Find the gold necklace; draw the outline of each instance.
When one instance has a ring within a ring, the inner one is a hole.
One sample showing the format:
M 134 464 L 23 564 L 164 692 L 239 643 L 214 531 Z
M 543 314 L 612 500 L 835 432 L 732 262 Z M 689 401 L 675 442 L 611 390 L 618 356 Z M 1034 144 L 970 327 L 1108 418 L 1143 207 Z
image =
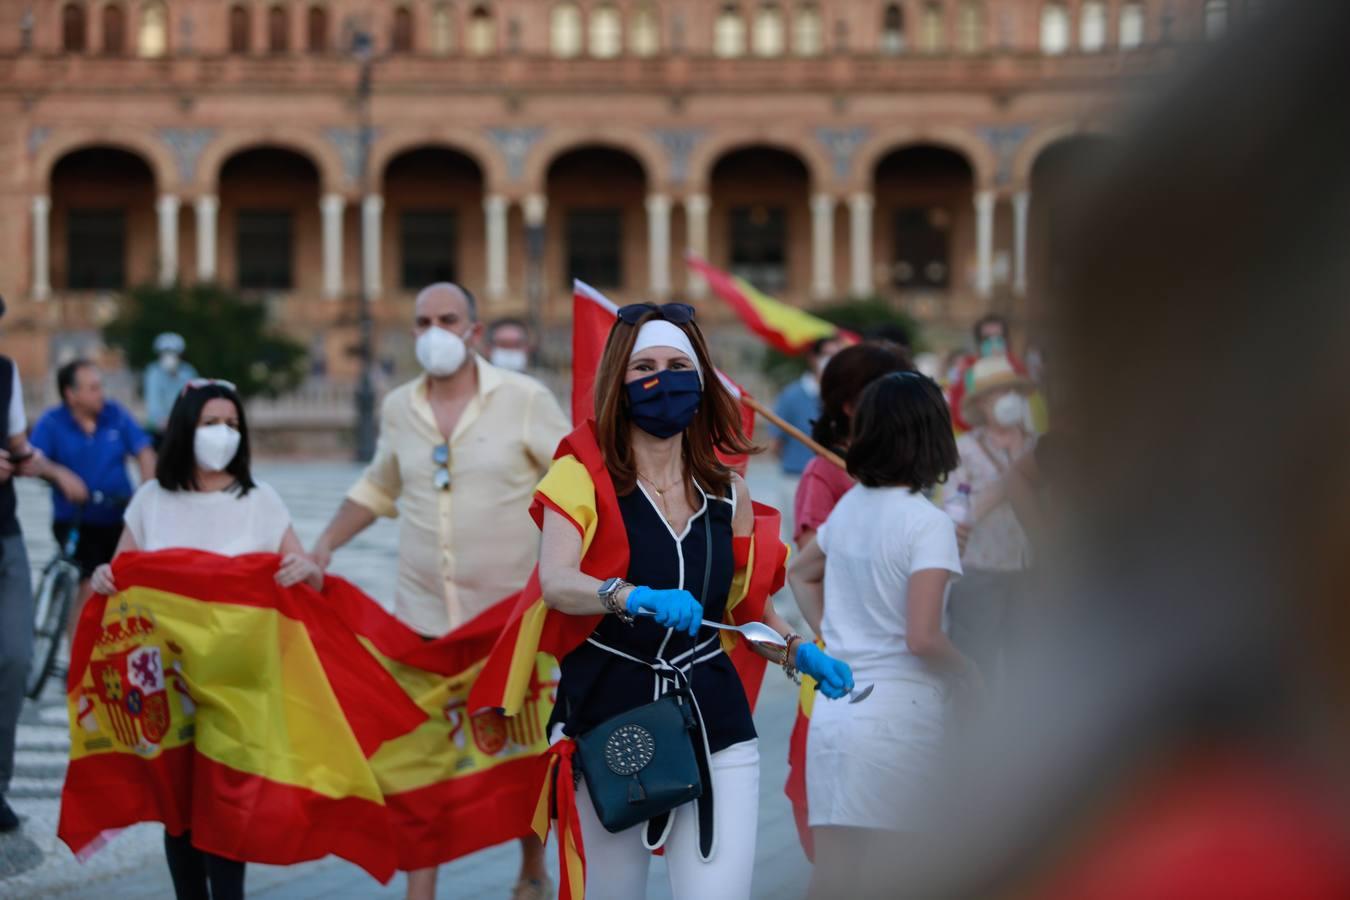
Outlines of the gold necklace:
M 683 481 L 678 481 L 673 484 L 669 485 L 663 489 L 658 487 L 652 480 L 638 473 L 637 477 L 642 481 L 648 484 L 656 494 L 658 499 L 660 513 L 667 523 L 670 528 L 674 529 L 674 522 L 669 510 L 665 496 L 667 492 L 680 485 Z
M 658 486 L 653 480 L 638 473 L 638 477 L 654 490 L 659 498 L 663 498 L 665 493 L 680 485 L 683 481 L 681 479 L 663 488 Z

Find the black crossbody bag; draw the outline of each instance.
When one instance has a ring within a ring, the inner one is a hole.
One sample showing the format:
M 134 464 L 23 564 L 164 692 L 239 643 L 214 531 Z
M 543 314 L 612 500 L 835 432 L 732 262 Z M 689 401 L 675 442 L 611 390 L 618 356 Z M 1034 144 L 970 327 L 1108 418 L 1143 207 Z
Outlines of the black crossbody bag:
M 651 663 L 652 668 L 661 673 L 673 672 L 679 686 L 650 703 L 615 716 L 576 738 L 576 758 L 599 820 L 609 833 L 617 833 L 640 823 L 656 820 L 658 834 L 664 831 L 664 816 L 675 808 L 705 796 L 705 784 L 710 784 L 706 745 L 689 679 L 678 668 Z M 711 528 L 705 515 L 705 566 L 702 598 L 707 596 L 711 566 Z M 649 846 L 658 843 L 649 835 Z

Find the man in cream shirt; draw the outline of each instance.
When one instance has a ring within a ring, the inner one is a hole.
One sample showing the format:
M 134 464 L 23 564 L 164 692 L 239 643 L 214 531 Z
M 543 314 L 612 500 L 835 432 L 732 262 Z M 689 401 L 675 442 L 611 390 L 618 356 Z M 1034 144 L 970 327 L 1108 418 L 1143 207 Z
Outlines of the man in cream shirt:
M 325 569 L 336 551 L 381 516 L 401 516 L 398 584 L 393 613 L 410 628 L 428 637 L 442 636 L 521 588 L 537 560 L 539 534 L 528 513 L 534 488 L 547 469 L 557 445 L 571 427 L 551 393 L 532 378 L 491 365 L 469 349 L 480 339 L 482 328 L 473 294 L 459 285 L 438 282 L 422 290 L 415 302 L 416 354 L 425 374 L 389 393 L 383 404 L 379 439 L 374 459 L 313 547 L 312 556 Z M 522 839 L 524 858 L 513 900 L 533 900 L 552 895 L 541 843 L 533 838 Z M 436 868 L 409 872 L 409 900 L 434 896 Z

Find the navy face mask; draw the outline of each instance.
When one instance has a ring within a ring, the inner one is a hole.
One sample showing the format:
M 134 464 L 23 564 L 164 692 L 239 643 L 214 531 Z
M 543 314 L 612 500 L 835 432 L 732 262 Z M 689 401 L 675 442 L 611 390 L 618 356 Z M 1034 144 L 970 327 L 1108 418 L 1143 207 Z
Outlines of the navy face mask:
M 668 369 L 626 384 L 630 414 L 635 424 L 644 431 L 658 438 L 669 438 L 684 431 L 692 422 L 701 402 L 702 389 L 698 372 L 693 370 L 672 370 Z

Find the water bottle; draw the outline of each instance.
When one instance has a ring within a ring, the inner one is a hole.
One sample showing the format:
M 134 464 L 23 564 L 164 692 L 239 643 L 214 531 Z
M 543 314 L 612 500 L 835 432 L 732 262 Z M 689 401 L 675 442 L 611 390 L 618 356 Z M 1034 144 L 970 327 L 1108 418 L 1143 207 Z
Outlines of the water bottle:
M 971 515 L 971 486 L 967 483 L 960 483 L 955 492 L 944 501 L 944 509 L 958 526 L 970 525 Z

